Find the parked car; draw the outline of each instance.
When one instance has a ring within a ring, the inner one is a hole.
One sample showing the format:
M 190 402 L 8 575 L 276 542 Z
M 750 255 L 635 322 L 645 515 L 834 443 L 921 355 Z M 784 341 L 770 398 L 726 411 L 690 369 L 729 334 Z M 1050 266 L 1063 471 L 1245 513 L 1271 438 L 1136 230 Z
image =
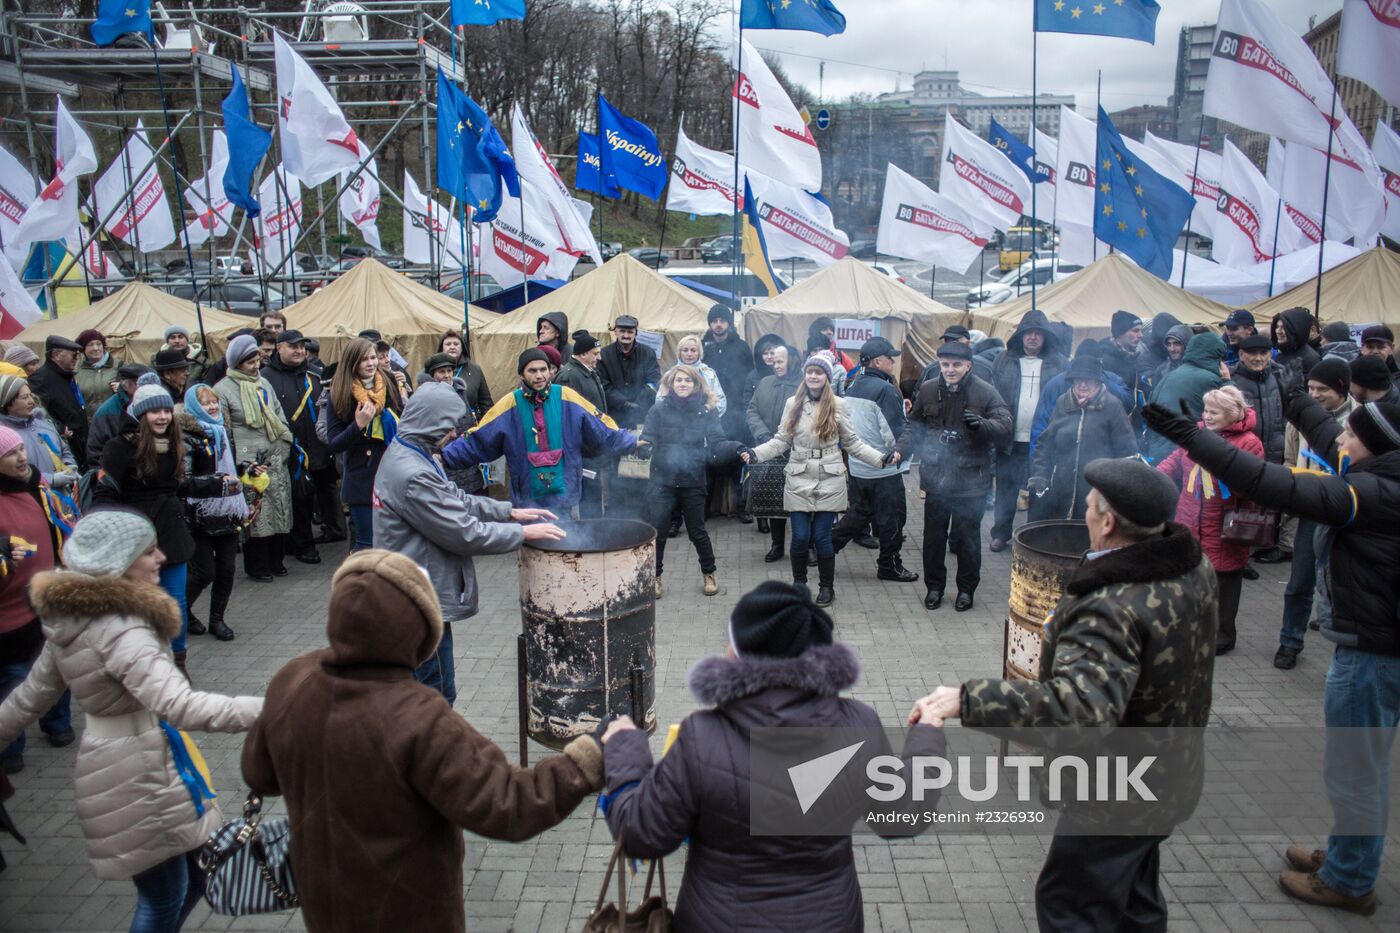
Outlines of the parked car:
M 227 283 L 208 283 L 201 288 L 199 301 L 201 305 L 217 308 L 231 313 L 256 317 L 266 310 L 280 310 L 293 303 L 279 289 L 271 285 L 266 286 L 267 302 L 263 302 L 262 291 L 257 282 L 231 282 Z M 189 284 L 175 284 L 168 289 L 171 295 L 186 300 L 192 300 L 193 290 Z
M 627 251 L 630 256 L 647 266 L 653 269 L 666 266 L 669 261 L 669 256 L 657 248 L 649 247 L 638 247 Z
M 599 250 L 601 256 L 605 262 L 619 255 L 623 250 L 623 244 L 620 242 L 604 242 L 599 244 Z
M 503 290 L 498 281 L 491 275 L 480 273 L 473 273 L 471 277 L 472 287 L 472 300 L 483 298 Z M 462 277 L 459 275 L 454 279 L 444 283 L 441 291 L 445 296 L 458 300 L 463 299 Z
M 876 241 L 867 239 L 859 239 L 850 241 L 848 249 L 848 255 L 860 259 L 874 259 L 876 256 Z
M 715 263 L 732 263 L 738 256 L 740 251 L 737 247 L 737 240 L 731 235 L 725 235 L 711 239 L 702 246 L 701 253 L 702 262 L 706 264 Z
M 1024 262 L 1019 268 L 985 284 L 981 288 L 970 291 L 966 298 L 966 308 L 970 310 L 990 305 L 997 305 L 1031 291 L 1032 280 L 1036 286 L 1043 286 L 1062 279 L 1083 268 L 1080 264 L 1061 264 L 1054 257 L 1034 261 L 1034 272 L 1030 261 Z

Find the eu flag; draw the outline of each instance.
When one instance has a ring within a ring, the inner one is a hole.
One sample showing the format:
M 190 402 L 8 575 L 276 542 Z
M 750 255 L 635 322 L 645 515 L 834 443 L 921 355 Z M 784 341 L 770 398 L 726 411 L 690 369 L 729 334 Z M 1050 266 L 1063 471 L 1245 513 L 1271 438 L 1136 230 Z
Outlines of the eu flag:
M 575 187 L 580 190 L 595 193 L 605 197 L 614 198 L 621 197 L 622 192 L 613 179 L 604 179 L 601 168 L 600 149 L 600 136 L 592 133 L 579 133 Z
M 1048 180 L 1049 175 L 1035 170 L 1035 150 L 1030 146 L 1023 142 L 993 118 L 990 125 L 988 139 L 996 148 L 1002 152 L 1035 184 Z
M 495 219 L 503 198 L 503 186 L 518 197 L 519 181 L 508 148 L 483 110 L 447 78 L 439 68 L 437 111 L 437 183 L 439 187 L 471 207 L 474 222 L 484 223 Z
M 810 31 L 828 36 L 845 32 L 846 19 L 830 0 L 741 0 L 740 27 L 746 29 L 776 29 Z
M 657 138 L 652 130 L 644 124 L 620 113 L 600 93 L 598 98 L 601 144 L 600 162 L 603 176 L 608 181 L 623 189 L 635 191 L 654 200 L 659 199 L 668 179 L 668 169 Z
M 524 0 L 451 0 L 451 23 L 452 27 L 471 25 L 490 25 L 503 20 L 524 20 L 526 12 Z
M 257 124 L 252 119 L 247 92 L 237 67 L 230 61 L 232 84 L 229 94 L 221 104 L 229 153 L 229 158 L 223 179 L 225 195 L 231 203 L 243 209 L 249 218 L 258 218 L 261 206 L 252 193 L 251 178 L 272 143 L 271 132 Z
M 1155 44 L 1155 25 L 1160 8 L 1157 0 L 1035 0 L 1034 15 L 1034 30 L 1040 31 L 1127 38 Z
M 110 46 L 122 35 L 134 32 L 144 33 L 150 41 L 154 42 L 154 31 L 150 11 L 150 0 L 99 0 L 96 18 L 90 29 L 93 39 L 98 46 Z
M 1129 150 L 1101 106 L 1098 112 L 1096 157 L 1096 183 L 1094 211 L 1094 231 L 1098 239 L 1121 250 L 1146 270 L 1165 280 L 1171 276 L 1173 261 L 1172 251 L 1195 206 L 1195 198 L 1180 186 L 1156 172 Z

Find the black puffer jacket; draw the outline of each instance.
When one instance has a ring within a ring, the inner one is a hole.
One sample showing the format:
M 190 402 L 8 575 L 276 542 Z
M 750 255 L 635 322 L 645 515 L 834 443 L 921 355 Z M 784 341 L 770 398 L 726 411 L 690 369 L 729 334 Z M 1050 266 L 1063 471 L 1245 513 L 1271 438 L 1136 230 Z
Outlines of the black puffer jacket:
M 917 456 L 920 460 L 920 486 L 926 493 L 963 497 L 985 497 L 992 480 L 990 454 L 993 448 L 1004 450 L 1011 444 L 1013 420 L 1009 409 L 994 387 L 969 373 L 957 386 L 949 387 L 940 376 L 923 383 L 909 415 L 908 427 L 896 445 L 902 461 Z M 976 412 L 984 421 L 975 433 L 963 421 L 964 411 Z
M 157 455 L 155 475 L 138 478 L 135 468 L 135 455 L 138 435 L 136 422 L 129 422 L 129 430 L 111 439 L 104 448 L 101 464 L 102 475 L 94 490 L 94 502 L 126 506 L 143 513 L 156 529 L 158 546 L 165 555 L 167 566 L 185 563 L 193 556 L 195 543 L 185 519 L 184 499 L 207 498 L 223 494 L 223 481 L 213 475 L 176 477 L 178 461 L 172 450 Z M 180 431 L 179 426 L 172 422 L 171 431 Z M 212 461 L 200 461 L 207 467 L 212 468 Z
M 778 431 L 786 403 L 795 393 L 802 380 L 801 370 L 789 371 L 785 376 L 770 375 L 761 380 L 752 394 L 746 411 L 747 425 L 755 444 L 766 442 Z
M 691 404 L 668 394 L 654 405 L 645 420 L 642 436 L 651 445 L 640 449 L 650 452 L 650 482 L 656 486 L 698 488 L 706 487 L 706 466 L 726 463 L 736 458 L 740 444 L 727 439 L 716 409 L 701 409 L 698 404 Z
M 1046 480 L 1050 486 L 1044 495 L 1031 498 L 1029 521 L 1084 518 L 1086 497 L 1090 487 L 1083 474 L 1084 467 L 1094 459 L 1131 457 L 1137 453 L 1135 434 L 1120 401 L 1101 385 L 1097 395 L 1083 408 L 1079 407 L 1072 390 L 1063 394 L 1054 406 L 1050 422 L 1037 441 L 1029 476 Z
M 707 331 L 702 339 L 704 362 L 714 370 L 729 402 L 726 411 L 721 420 L 726 435 L 732 439 L 742 440 L 744 436 L 745 418 L 742 395 L 746 378 L 754 368 L 754 354 L 747 343 L 733 330 L 731 321 L 731 329 L 724 340 L 716 340 L 712 331 Z
M 1232 384 L 1240 389 L 1250 407 L 1254 410 L 1257 416 L 1254 431 L 1264 445 L 1266 459 L 1272 463 L 1283 463 L 1287 420 L 1284 415 L 1284 387 L 1290 374 L 1284 367 L 1272 362 L 1263 370 L 1258 372 L 1251 371 L 1241 362 L 1232 372 Z
M 1277 352 L 1275 362 L 1282 366 L 1295 369 L 1305 376 L 1321 358 L 1317 350 L 1309 344 L 1313 317 L 1308 308 L 1296 307 L 1274 316 L 1271 321 L 1269 335 Z M 1278 342 L 1278 325 L 1282 320 L 1286 336 L 1286 344 Z
M 1344 477 L 1294 472 L 1285 466 L 1269 464 L 1242 451 L 1211 431 L 1199 431 L 1187 448 L 1192 459 L 1251 501 L 1327 526 L 1319 543 L 1319 558 L 1326 556 L 1323 580 L 1334 610 L 1330 621 L 1323 629 L 1324 636 L 1336 643 L 1387 656 L 1400 656 L 1400 575 L 1393 571 L 1400 563 L 1400 450 L 1354 463 Z M 1337 439 L 1343 429 L 1323 407 L 1305 395 L 1291 404 L 1287 415 L 1313 449 L 1328 463 L 1337 463 Z
M 87 461 L 87 437 L 89 421 L 85 406 L 80 402 L 74 373 L 66 373 L 48 359 L 28 379 L 28 385 L 41 402 L 50 419 L 61 432 L 66 429 L 71 432 L 66 438 L 80 468 L 87 469 L 97 465 Z
M 322 391 L 321 378 L 309 370 L 305 362 L 295 368 L 283 363 L 276 351 L 260 373 L 268 382 L 281 406 L 291 432 L 307 458 L 311 469 L 320 470 L 330 465 L 332 458 L 328 445 L 319 438 L 316 431 L 317 409 L 316 403 Z M 296 455 L 293 451 L 293 459 L 288 468 L 295 471 Z

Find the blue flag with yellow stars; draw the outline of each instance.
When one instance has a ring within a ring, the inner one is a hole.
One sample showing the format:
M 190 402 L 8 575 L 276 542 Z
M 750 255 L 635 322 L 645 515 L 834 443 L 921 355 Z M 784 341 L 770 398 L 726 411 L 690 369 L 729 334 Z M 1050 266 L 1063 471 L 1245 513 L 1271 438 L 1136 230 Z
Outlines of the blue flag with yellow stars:
M 471 25 L 490 25 L 503 20 L 524 20 L 526 12 L 524 0 L 451 0 L 451 23 L 452 27 Z
M 1127 38 L 1155 44 L 1155 25 L 1160 8 L 1157 0 L 1035 0 L 1034 15 L 1034 30 L 1040 31 Z
M 437 127 L 437 186 L 472 208 L 474 222 L 485 223 L 495 219 L 503 198 L 503 185 L 516 197 L 519 192 L 519 182 L 509 150 L 483 110 L 453 84 L 439 68 L 438 74 Z
M 830 0 L 741 0 L 740 25 L 742 29 L 776 29 L 810 31 L 827 36 L 843 33 L 846 27 L 846 19 Z
M 1096 158 L 1096 184 L 1094 212 L 1094 231 L 1098 239 L 1124 252 L 1144 269 L 1164 280 L 1170 279 L 1173 262 L 1173 249 L 1194 208 L 1195 200 L 1189 192 L 1140 161 L 1127 147 L 1101 106 L 1098 112 Z
M 644 124 L 621 113 L 600 94 L 598 98 L 601 144 L 600 163 L 605 181 L 621 188 L 638 192 L 654 200 L 659 198 L 667 183 L 669 172 L 657 138 L 652 130 Z
M 154 42 L 154 31 L 150 11 L 150 0 L 99 0 L 96 17 L 91 27 L 91 35 L 98 46 L 110 46 L 123 34 L 138 32 L 145 34 L 150 41 Z
M 1006 155 L 1028 178 L 1034 185 L 1048 180 L 1049 174 L 1036 171 L 1035 151 L 1032 147 L 1022 141 L 993 118 L 990 124 L 988 139 L 995 147 Z

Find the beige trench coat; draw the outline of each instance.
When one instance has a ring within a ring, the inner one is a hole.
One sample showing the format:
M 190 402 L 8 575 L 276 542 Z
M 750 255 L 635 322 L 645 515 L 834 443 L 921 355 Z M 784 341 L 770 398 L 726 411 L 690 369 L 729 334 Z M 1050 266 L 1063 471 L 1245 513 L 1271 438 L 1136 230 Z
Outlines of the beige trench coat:
M 883 454 L 860 440 L 850 427 L 844 399 L 836 397 L 838 437 L 825 442 L 814 434 L 812 425 L 815 406 L 804 394 L 801 401 L 803 407 L 794 432 L 790 434 L 785 427 L 794 399 L 787 400 L 777 434 L 753 450 L 758 462 L 771 459 L 791 450 L 791 455 L 785 471 L 784 508 L 790 512 L 838 512 L 847 509 L 847 471 L 842 455 L 842 448 L 850 455 L 875 468 L 882 466 Z

